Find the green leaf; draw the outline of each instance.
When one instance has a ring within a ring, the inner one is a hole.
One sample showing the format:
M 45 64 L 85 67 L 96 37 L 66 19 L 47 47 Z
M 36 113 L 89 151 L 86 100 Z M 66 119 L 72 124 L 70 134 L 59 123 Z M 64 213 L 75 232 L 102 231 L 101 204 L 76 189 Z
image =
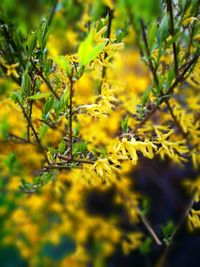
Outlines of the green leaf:
M 57 116 L 59 116 L 61 112 L 65 110 L 67 108 L 69 100 L 69 90 L 67 89 L 65 89 L 59 100 L 56 100 L 53 105 L 54 109 L 55 112 Z
M 169 18 L 168 14 L 165 14 L 159 25 L 159 29 L 157 30 L 157 34 L 158 44 L 161 45 L 163 41 L 165 41 L 169 35 L 169 25 L 168 27 L 169 23 L 168 25 Z
M 42 140 L 45 136 L 47 132 L 49 127 L 47 126 L 49 125 L 42 125 L 39 129 L 39 138 Z
M 7 140 L 9 135 L 10 126 L 7 120 L 4 118 L 4 119 L 0 121 L 0 137 L 4 139 L 2 140 Z
M 31 79 L 28 73 L 28 69 L 26 69 L 26 71 L 24 73 L 22 77 L 21 88 L 21 94 L 23 97 L 26 93 L 26 95 L 30 95 L 31 83 Z
M 40 94 L 36 94 L 29 97 L 29 99 L 36 100 L 48 97 L 50 96 L 50 93 L 38 93 Z
M 53 107 L 54 99 L 53 97 L 50 97 L 46 102 L 44 106 L 44 113 L 47 114 L 51 109 Z
M 81 65 L 86 65 L 90 63 L 92 61 L 102 52 L 104 47 L 105 47 L 106 43 L 107 42 L 105 42 L 98 44 L 94 42 L 95 29 L 93 28 L 92 28 L 87 37 L 80 45 L 78 50 L 78 54 L 79 60 Z
M 65 56 L 58 56 L 54 58 L 55 61 L 62 70 L 64 70 L 64 72 L 68 75 L 72 74 L 71 73 L 71 66 L 69 62 Z
M 62 154 L 62 152 L 63 154 L 66 148 L 66 143 L 64 139 L 62 140 L 61 141 L 58 145 L 58 153 Z
M 146 90 L 141 98 L 142 102 L 143 107 L 147 102 L 149 98 L 151 90 L 152 90 L 152 86 L 149 86 Z
M 78 156 L 76 155 L 82 154 L 86 155 L 87 151 L 87 143 L 86 143 L 82 141 L 83 142 L 80 142 L 74 143 L 72 148 L 73 150 L 73 155 Z
M 155 43 L 154 41 L 155 41 L 157 26 L 157 21 L 153 21 L 150 25 L 148 29 L 148 33 L 147 38 L 148 36 L 148 42 L 150 51 L 151 51 Z
M 46 20 L 43 19 L 41 23 L 36 32 L 37 38 L 39 45 L 42 49 L 42 51 L 45 47 L 47 39 L 47 27 L 48 29 L 47 25 Z
M 162 231 L 164 236 L 164 239 L 163 239 L 167 246 L 168 245 L 169 245 L 171 237 L 174 231 L 175 227 L 174 223 L 171 221 L 170 221 L 165 225 L 167 226 L 161 226 Z
M 10 96 L 11 98 L 14 102 L 14 103 L 18 103 L 22 104 L 23 100 L 21 94 L 19 92 L 15 92 Z
M 151 248 L 153 243 L 152 239 L 149 237 L 145 239 L 142 244 L 139 248 L 140 253 L 143 254 L 147 254 L 151 252 Z
M 128 128 L 128 121 L 129 117 L 127 115 L 121 122 L 121 127 L 124 132 L 127 132 Z
M 44 173 L 40 176 L 34 178 L 34 183 L 33 183 L 37 189 L 38 188 L 39 188 L 45 185 L 49 182 L 53 180 L 55 176 L 56 175 L 52 172 L 46 172 Z
M 31 55 L 36 45 L 36 33 L 34 32 L 30 32 L 32 33 L 29 33 L 26 44 L 27 44 L 28 48 L 28 52 L 30 56 Z
M 167 49 L 176 41 L 179 36 L 180 36 L 181 32 L 177 32 L 170 40 L 166 42 L 165 49 Z

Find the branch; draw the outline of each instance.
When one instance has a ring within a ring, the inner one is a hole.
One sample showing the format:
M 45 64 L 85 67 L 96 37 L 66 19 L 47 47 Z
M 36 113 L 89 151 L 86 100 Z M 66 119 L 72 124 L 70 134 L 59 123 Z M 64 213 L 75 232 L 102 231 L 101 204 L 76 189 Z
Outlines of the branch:
M 114 10 L 113 10 L 109 8 L 108 9 L 108 26 L 106 38 L 110 40 L 111 30 L 112 23 Z M 102 71 L 101 82 L 98 89 L 98 93 L 101 94 L 101 88 L 103 83 L 103 79 L 104 79 L 106 75 L 106 71 L 107 67 L 103 66 Z M 106 51 L 104 54 L 104 61 L 108 56 L 107 52 Z M 109 42 L 108 40 L 107 45 Z
M 54 90 L 53 86 L 51 84 L 45 77 L 43 74 L 43 72 L 39 69 L 37 67 L 33 61 L 34 60 L 30 59 L 31 62 L 38 75 L 41 77 L 48 87 L 51 92 L 55 97 L 55 98 L 59 100 L 59 96 L 57 94 Z
M 70 158 L 73 159 L 73 150 L 72 152 L 73 148 L 72 149 L 73 142 L 73 137 L 72 120 L 73 115 L 72 108 L 73 95 L 74 91 L 73 93 L 74 88 L 73 73 L 74 71 L 72 67 L 71 76 L 69 77 L 70 83 L 70 89 L 69 106 L 69 138 Z
M 187 51 L 186 55 L 185 59 L 186 57 L 186 60 L 189 58 L 191 45 L 192 45 L 193 36 L 194 36 L 195 29 L 196 19 L 193 23 L 191 31 L 190 38 Z M 196 8 L 195 17 L 197 17 L 199 13 L 199 11 L 200 1 L 198 0 L 197 0 L 197 4 Z
M 170 17 L 170 32 L 172 37 L 174 37 L 175 33 L 174 24 L 173 11 L 172 0 L 166 0 L 167 4 L 167 9 L 169 13 Z M 174 71 L 177 76 L 178 74 L 178 57 L 177 53 L 176 42 L 173 42 L 173 47 L 174 63 Z
M 140 22 L 142 31 L 142 35 L 146 50 L 147 54 L 148 64 L 150 69 L 153 76 L 154 81 L 157 86 L 159 85 L 159 82 L 156 71 L 154 67 L 152 62 L 149 48 L 146 34 L 145 30 L 145 26 L 143 21 L 141 18 Z
M 175 81 L 174 82 L 168 89 L 165 94 L 166 95 L 161 94 L 160 97 L 162 97 L 162 98 L 159 103 L 159 105 L 155 106 L 146 116 L 133 130 L 128 133 L 131 134 L 135 134 L 137 131 L 139 129 L 146 123 L 157 110 L 162 103 L 167 101 L 165 97 L 164 99 L 164 96 L 168 96 L 169 94 L 173 93 L 174 88 L 181 82 L 183 82 L 185 79 L 185 75 L 192 66 L 197 62 L 198 58 L 198 56 L 195 56 L 194 58 L 189 61 L 183 70 L 182 73 L 177 76 Z
M 70 162 L 84 163 L 89 164 L 94 164 L 95 162 L 90 160 L 80 159 L 76 159 L 69 157 L 59 154 L 56 155 L 56 156 L 61 159 L 67 160 L 65 161 L 69 163 Z M 62 163 L 64 163 L 63 161 Z
M 186 140 L 187 137 L 187 133 L 185 133 L 182 127 L 176 117 L 169 102 L 169 100 L 165 101 L 165 102 L 170 112 L 172 118 L 180 131 L 182 135 Z
M 140 210 L 138 207 L 136 207 L 131 198 L 125 193 L 119 189 L 117 189 L 120 194 L 124 199 L 126 201 L 130 203 L 131 208 L 135 209 L 136 210 L 141 221 L 157 245 L 161 246 L 162 244 L 161 240 L 159 238 L 153 229 L 150 223 L 145 216 Z
M 43 153 L 45 157 L 45 159 L 48 164 L 50 163 L 43 147 L 37 134 L 35 128 L 34 128 L 32 123 L 31 122 L 31 121 L 28 116 L 22 104 L 18 101 L 18 103 L 20 107 L 22 110 L 24 116 L 27 121 L 27 122 L 31 129 L 39 146 L 39 147 Z
M 198 189 L 194 190 L 193 194 L 187 205 L 185 210 L 182 215 L 172 234 L 168 245 L 165 249 L 161 257 L 156 265 L 156 267 L 164 267 L 165 265 L 166 259 L 173 245 L 174 241 L 174 240 L 183 224 L 189 213 L 195 201 L 195 197 L 197 190 Z

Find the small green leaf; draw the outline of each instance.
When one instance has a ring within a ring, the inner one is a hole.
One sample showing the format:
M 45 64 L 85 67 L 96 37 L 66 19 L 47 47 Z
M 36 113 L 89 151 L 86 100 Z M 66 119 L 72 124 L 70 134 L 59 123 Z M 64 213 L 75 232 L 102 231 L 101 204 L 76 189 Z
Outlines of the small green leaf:
M 32 33 L 29 33 L 27 40 L 28 51 L 29 55 L 31 55 L 36 45 L 36 33 L 34 32 L 30 32 Z
M 145 104 L 146 104 L 149 99 L 150 94 L 152 89 L 152 86 L 149 86 L 146 90 L 141 98 L 142 102 L 143 107 Z
M 151 252 L 151 248 L 153 243 L 152 239 L 149 237 L 145 239 L 142 244 L 139 248 L 140 253 L 143 254 L 147 254 Z
M 29 99 L 36 100 L 48 97 L 50 96 L 50 93 L 38 93 L 40 94 L 36 94 L 29 97 Z
M 51 109 L 53 107 L 54 99 L 53 97 L 50 97 L 46 102 L 44 106 L 44 113 L 47 114 Z
M 128 121 L 129 117 L 127 115 L 121 122 L 121 127 L 124 132 L 127 132 L 128 128 Z
M 39 137 L 41 141 L 45 136 L 48 130 L 48 125 L 42 125 L 39 129 Z
M 174 231 L 175 227 L 174 223 L 171 221 L 170 221 L 165 225 L 167 226 L 161 226 L 162 231 L 164 238 L 165 239 L 163 239 L 167 246 L 168 245 L 169 245 L 171 238 L 172 235 Z
M 63 154 L 66 148 L 66 144 L 64 140 L 65 139 L 61 140 L 61 141 L 58 145 L 58 153 L 62 154 L 62 152 Z
M 78 51 L 78 55 L 80 62 L 81 65 L 86 65 L 90 63 L 92 61 L 102 52 L 104 47 L 105 47 L 106 43 L 107 42 L 105 42 L 98 44 L 94 42 L 95 29 L 93 28 L 92 28 L 87 37 L 80 45 Z
M 148 42 L 150 51 L 151 51 L 155 43 L 154 41 L 156 36 L 157 25 L 157 21 L 152 21 L 152 22 L 149 27 L 148 30 Z
M 86 143 L 82 141 L 83 142 L 80 142 L 74 143 L 72 148 L 73 150 L 73 155 L 78 156 L 76 155 L 82 154 L 86 155 L 87 151 L 87 143 Z
M 4 119 L 0 121 L 0 137 L 4 138 L 3 139 L 3 140 L 7 140 L 7 139 L 9 135 L 10 126 L 7 120 L 6 119 L 5 117 Z
M 161 44 L 166 40 L 169 35 L 169 28 L 168 24 L 169 20 L 168 14 L 165 14 L 162 19 L 160 23 L 159 22 L 159 27 L 156 32 L 157 42 L 158 42 L 158 46 L 161 47 Z
M 21 95 L 24 96 L 24 94 L 28 95 L 30 94 L 31 84 L 31 79 L 28 73 L 28 69 L 27 68 L 22 77 L 21 88 Z
M 62 70 L 64 70 L 64 72 L 68 75 L 70 75 L 71 71 L 71 67 L 70 63 L 65 56 L 58 56 L 54 58 L 55 61 Z
M 179 36 L 180 36 L 181 32 L 177 32 L 170 40 L 166 42 L 165 49 L 167 49 L 176 41 Z

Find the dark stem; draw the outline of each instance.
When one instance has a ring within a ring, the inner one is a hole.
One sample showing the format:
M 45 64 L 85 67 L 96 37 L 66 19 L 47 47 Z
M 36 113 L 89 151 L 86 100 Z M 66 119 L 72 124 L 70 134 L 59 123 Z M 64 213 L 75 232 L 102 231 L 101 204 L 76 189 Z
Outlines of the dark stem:
M 136 207 L 131 198 L 125 193 L 120 189 L 119 188 L 117 189 L 120 194 L 124 199 L 126 201 L 130 203 L 131 208 L 135 209 L 136 210 L 141 221 L 157 245 L 161 246 L 162 244 L 162 243 L 157 235 L 153 229 L 150 223 L 145 216 L 140 210 L 138 207 Z
M 165 102 L 170 113 L 172 118 L 174 121 L 176 125 L 180 131 L 183 137 L 186 138 L 187 138 L 187 133 L 185 133 L 179 122 L 176 117 L 169 102 L 169 100 L 166 100 Z
M 73 131 L 72 124 L 73 112 L 72 107 L 73 103 L 72 100 L 73 102 L 74 84 L 73 77 L 74 71 L 72 67 L 72 69 L 71 76 L 69 77 L 70 83 L 70 89 L 69 106 L 69 146 L 70 152 L 69 150 L 70 156 L 70 158 L 73 159 L 73 146 L 72 148 L 73 144 Z
M 66 160 L 68 162 L 73 162 L 82 163 L 91 164 L 91 165 L 95 163 L 94 161 L 82 159 L 76 159 L 62 155 L 58 154 L 57 155 L 58 158 Z M 61 163 L 63 163 L 62 161 Z
M 167 9 L 169 13 L 170 17 L 170 31 L 172 38 L 175 34 L 174 24 L 173 11 L 173 7 L 172 0 L 166 0 L 167 4 Z M 176 75 L 178 75 L 178 57 L 177 53 L 176 42 L 173 42 L 173 47 L 174 63 L 174 70 Z
M 114 10 L 113 10 L 109 8 L 108 9 L 108 27 L 107 31 L 106 38 L 110 40 L 111 30 L 112 22 L 113 18 Z M 101 94 L 101 92 L 103 81 L 106 76 L 106 71 L 107 67 L 103 66 L 102 70 L 101 81 L 101 82 L 98 89 L 98 93 Z M 108 56 L 108 55 L 105 51 L 104 56 L 104 61 Z M 108 40 L 107 45 L 109 42 Z
M 186 57 L 186 60 L 188 60 L 190 53 L 190 49 L 191 47 L 194 34 L 195 27 L 196 23 L 196 19 L 193 23 L 193 24 L 191 29 L 190 38 L 187 51 L 186 55 L 185 59 Z M 197 1 L 197 3 L 195 17 L 197 17 L 199 13 L 199 11 L 200 1 L 198 0 Z
M 195 57 L 189 61 L 185 68 L 181 71 L 183 72 L 177 76 L 175 81 L 174 82 L 169 88 L 165 94 L 166 95 L 161 94 L 160 97 L 162 97 L 162 98 L 159 103 L 159 105 L 155 106 L 146 116 L 138 125 L 136 125 L 135 129 L 133 129 L 130 133 L 134 134 L 135 133 L 136 133 L 138 129 L 142 127 L 157 110 L 162 103 L 167 101 L 169 97 L 168 95 L 173 93 L 174 88 L 181 82 L 183 82 L 185 79 L 185 75 L 192 66 L 197 62 L 198 58 L 198 56 Z M 167 95 L 166 96 L 166 97 L 163 96 Z
M 167 259 L 167 257 L 173 245 L 174 241 L 174 240 L 176 237 L 183 224 L 187 217 L 195 201 L 195 197 L 197 189 L 193 193 L 193 194 L 187 205 L 185 210 L 184 211 L 181 217 L 172 234 L 170 238 L 168 246 L 165 249 L 161 257 L 156 265 L 156 267 L 164 267 Z
M 149 67 L 153 76 L 154 81 L 157 86 L 159 86 L 159 81 L 157 76 L 156 71 L 154 67 L 152 62 L 149 48 L 146 34 L 145 27 L 143 20 L 141 18 L 140 22 L 142 31 L 142 35 L 146 50 L 148 62 Z
M 34 60 L 30 59 L 31 62 L 38 75 L 41 77 L 48 87 L 51 92 L 55 97 L 55 98 L 59 100 L 59 96 L 57 94 L 54 90 L 53 86 L 51 84 L 45 77 L 43 74 L 43 72 L 39 69 L 37 67 L 33 61 Z
M 33 125 L 22 104 L 18 101 L 18 103 L 20 107 L 22 110 L 24 116 L 27 122 L 30 127 L 37 142 L 41 151 L 43 152 L 45 159 L 48 164 L 50 164 L 50 163 L 47 156 L 45 152 L 45 150 L 42 145 L 38 136 L 34 127 L 33 126 Z

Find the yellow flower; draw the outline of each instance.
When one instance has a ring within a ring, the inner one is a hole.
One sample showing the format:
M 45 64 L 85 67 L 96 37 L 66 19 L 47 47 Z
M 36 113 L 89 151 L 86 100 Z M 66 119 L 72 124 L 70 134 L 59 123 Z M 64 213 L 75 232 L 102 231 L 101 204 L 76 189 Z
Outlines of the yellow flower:
M 9 76 L 13 75 L 14 77 L 18 78 L 19 76 L 16 70 L 16 67 L 18 67 L 19 63 L 14 63 L 16 64 L 7 65 L 9 64 L 4 64 L 4 65 L 7 69 L 7 75 Z
M 122 247 L 124 254 L 128 254 L 133 250 L 138 248 L 142 243 L 142 238 L 143 234 L 139 232 L 135 232 L 135 233 L 128 234 L 126 238 L 122 243 Z
M 144 156 L 149 158 L 153 158 L 154 154 L 153 150 L 155 150 L 158 148 L 152 142 L 147 139 L 146 138 L 144 142 L 140 141 L 137 141 L 135 138 L 131 137 L 133 138 L 129 141 L 125 138 L 123 138 L 116 148 L 116 153 L 121 153 L 124 157 L 128 158 L 130 157 L 133 165 L 136 165 L 138 158 L 137 151 L 141 152 L 143 155 Z

